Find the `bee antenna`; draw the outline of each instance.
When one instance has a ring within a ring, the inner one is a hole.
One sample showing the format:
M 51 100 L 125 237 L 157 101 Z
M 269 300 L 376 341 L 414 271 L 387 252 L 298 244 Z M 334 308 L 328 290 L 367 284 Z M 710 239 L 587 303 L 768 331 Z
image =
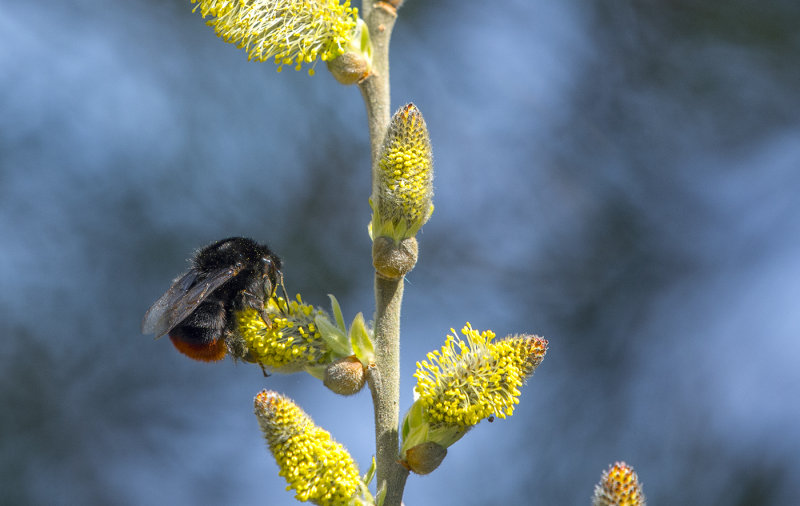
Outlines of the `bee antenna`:
M 286 311 L 288 312 L 290 300 L 287 292 L 285 286 L 282 272 L 278 273 L 279 278 L 279 282 L 286 304 Z

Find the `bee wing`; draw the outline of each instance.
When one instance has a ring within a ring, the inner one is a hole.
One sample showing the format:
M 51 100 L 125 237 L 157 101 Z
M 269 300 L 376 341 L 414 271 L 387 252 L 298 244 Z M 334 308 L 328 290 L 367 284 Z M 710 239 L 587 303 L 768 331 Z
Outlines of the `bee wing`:
M 142 323 L 142 334 L 154 334 L 158 338 L 169 332 L 196 309 L 198 305 L 215 290 L 238 273 L 237 269 L 230 267 L 213 271 L 201 281 L 197 281 L 198 271 L 193 269 L 174 281 L 170 288 L 151 306 L 145 314 Z

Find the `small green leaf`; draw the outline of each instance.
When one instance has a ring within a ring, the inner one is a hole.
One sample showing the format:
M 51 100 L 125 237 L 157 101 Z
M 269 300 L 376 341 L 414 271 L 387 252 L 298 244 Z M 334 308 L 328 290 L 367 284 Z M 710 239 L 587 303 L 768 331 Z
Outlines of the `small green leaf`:
M 426 438 L 429 426 L 425 418 L 423 406 L 420 402 L 414 402 L 405 415 L 401 427 L 401 444 L 404 450 L 426 441 Z
M 305 371 L 312 376 L 322 381 L 325 373 L 326 365 L 321 365 L 319 366 L 306 366 Z
M 383 506 L 384 501 L 386 496 L 386 491 L 387 493 L 385 486 L 383 486 L 377 491 L 376 496 L 376 506 Z
M 315 317 L 315 323 L 323 339 L 335 355 L 339 357 L 349 356 L 353 354 L 347 335 L 339 328 L 331 323 L 327 317 L 319 315 Z
M 343 331 L 341 332 L 346 332 L 345 321 L 338 301 L 334 295 L 328 294 L 331 301 L 332 312 L 333 312 L 337 326 Z
M 363 314 L 359 312 L 355 317 L 350 328 L 350 342 L 356 356 L 364 365 L 368 365 L 374 361 L 374 348 L 367 328 L 364 319 Z
M 367 486 L 371 482 L 375 474 L 376 470 L 376 460 L 374 455 L 373 455 L 370 467 L 365 474 L 362 480 Z
M 407 434 L 402 443 L 401 452 L 404 455 L 407 450 L 419 444 L 421 444 L 430 440 L 430 428 L 429 423 L 425 422 L 415 426 L 410 426 Z
M 358 22 L 358 27 L 361 33 L 360 41 L 360 49 L 370 60 L 372 57 L 372 46 L 368 28 L 364 26 L 364 22 L 359 17 Z
M 473 426 L 466 427 L 456 426 L 449 426 L 443 425 L 429 430 L 426 436 L 426 440 L 435 442 L 441 446 L 447 448 L 462 438 L 465 434 L 471 430 Z

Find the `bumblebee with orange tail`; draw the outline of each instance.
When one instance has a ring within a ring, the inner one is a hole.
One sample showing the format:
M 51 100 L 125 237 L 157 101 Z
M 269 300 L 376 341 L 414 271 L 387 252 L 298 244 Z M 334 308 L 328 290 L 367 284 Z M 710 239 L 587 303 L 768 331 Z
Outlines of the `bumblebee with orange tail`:
M 265 304 L 274 294 L 278 284 L 282 284 L 281 261 L 267 246 L 246 238 L 234 237 L 215 242 L 199 250 L 193 258 L 189 271 L 175 279 L 170 287 L 147 311 L 142 322 L 142 332 L 160 337 L 168 333 L 173 344 L 181 353 L 200 361 L 219 361 L 229 354 L 249 362 L 246 346 L 236 337 L 234 312 L 252 307 L 264 315 Z

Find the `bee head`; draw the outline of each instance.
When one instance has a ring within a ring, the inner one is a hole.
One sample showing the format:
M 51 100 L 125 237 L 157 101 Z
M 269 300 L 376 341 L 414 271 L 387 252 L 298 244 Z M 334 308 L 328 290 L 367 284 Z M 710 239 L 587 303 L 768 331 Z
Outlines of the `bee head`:
M 269 282 L 269 286 L 265 286 L 267 293 L 271 296 L 279 284 L 282 284 L 281 261 L 277 256 L 269 252 L 269 254 L 262 256 L 260 260 L 262 278 L 266 278 Z

